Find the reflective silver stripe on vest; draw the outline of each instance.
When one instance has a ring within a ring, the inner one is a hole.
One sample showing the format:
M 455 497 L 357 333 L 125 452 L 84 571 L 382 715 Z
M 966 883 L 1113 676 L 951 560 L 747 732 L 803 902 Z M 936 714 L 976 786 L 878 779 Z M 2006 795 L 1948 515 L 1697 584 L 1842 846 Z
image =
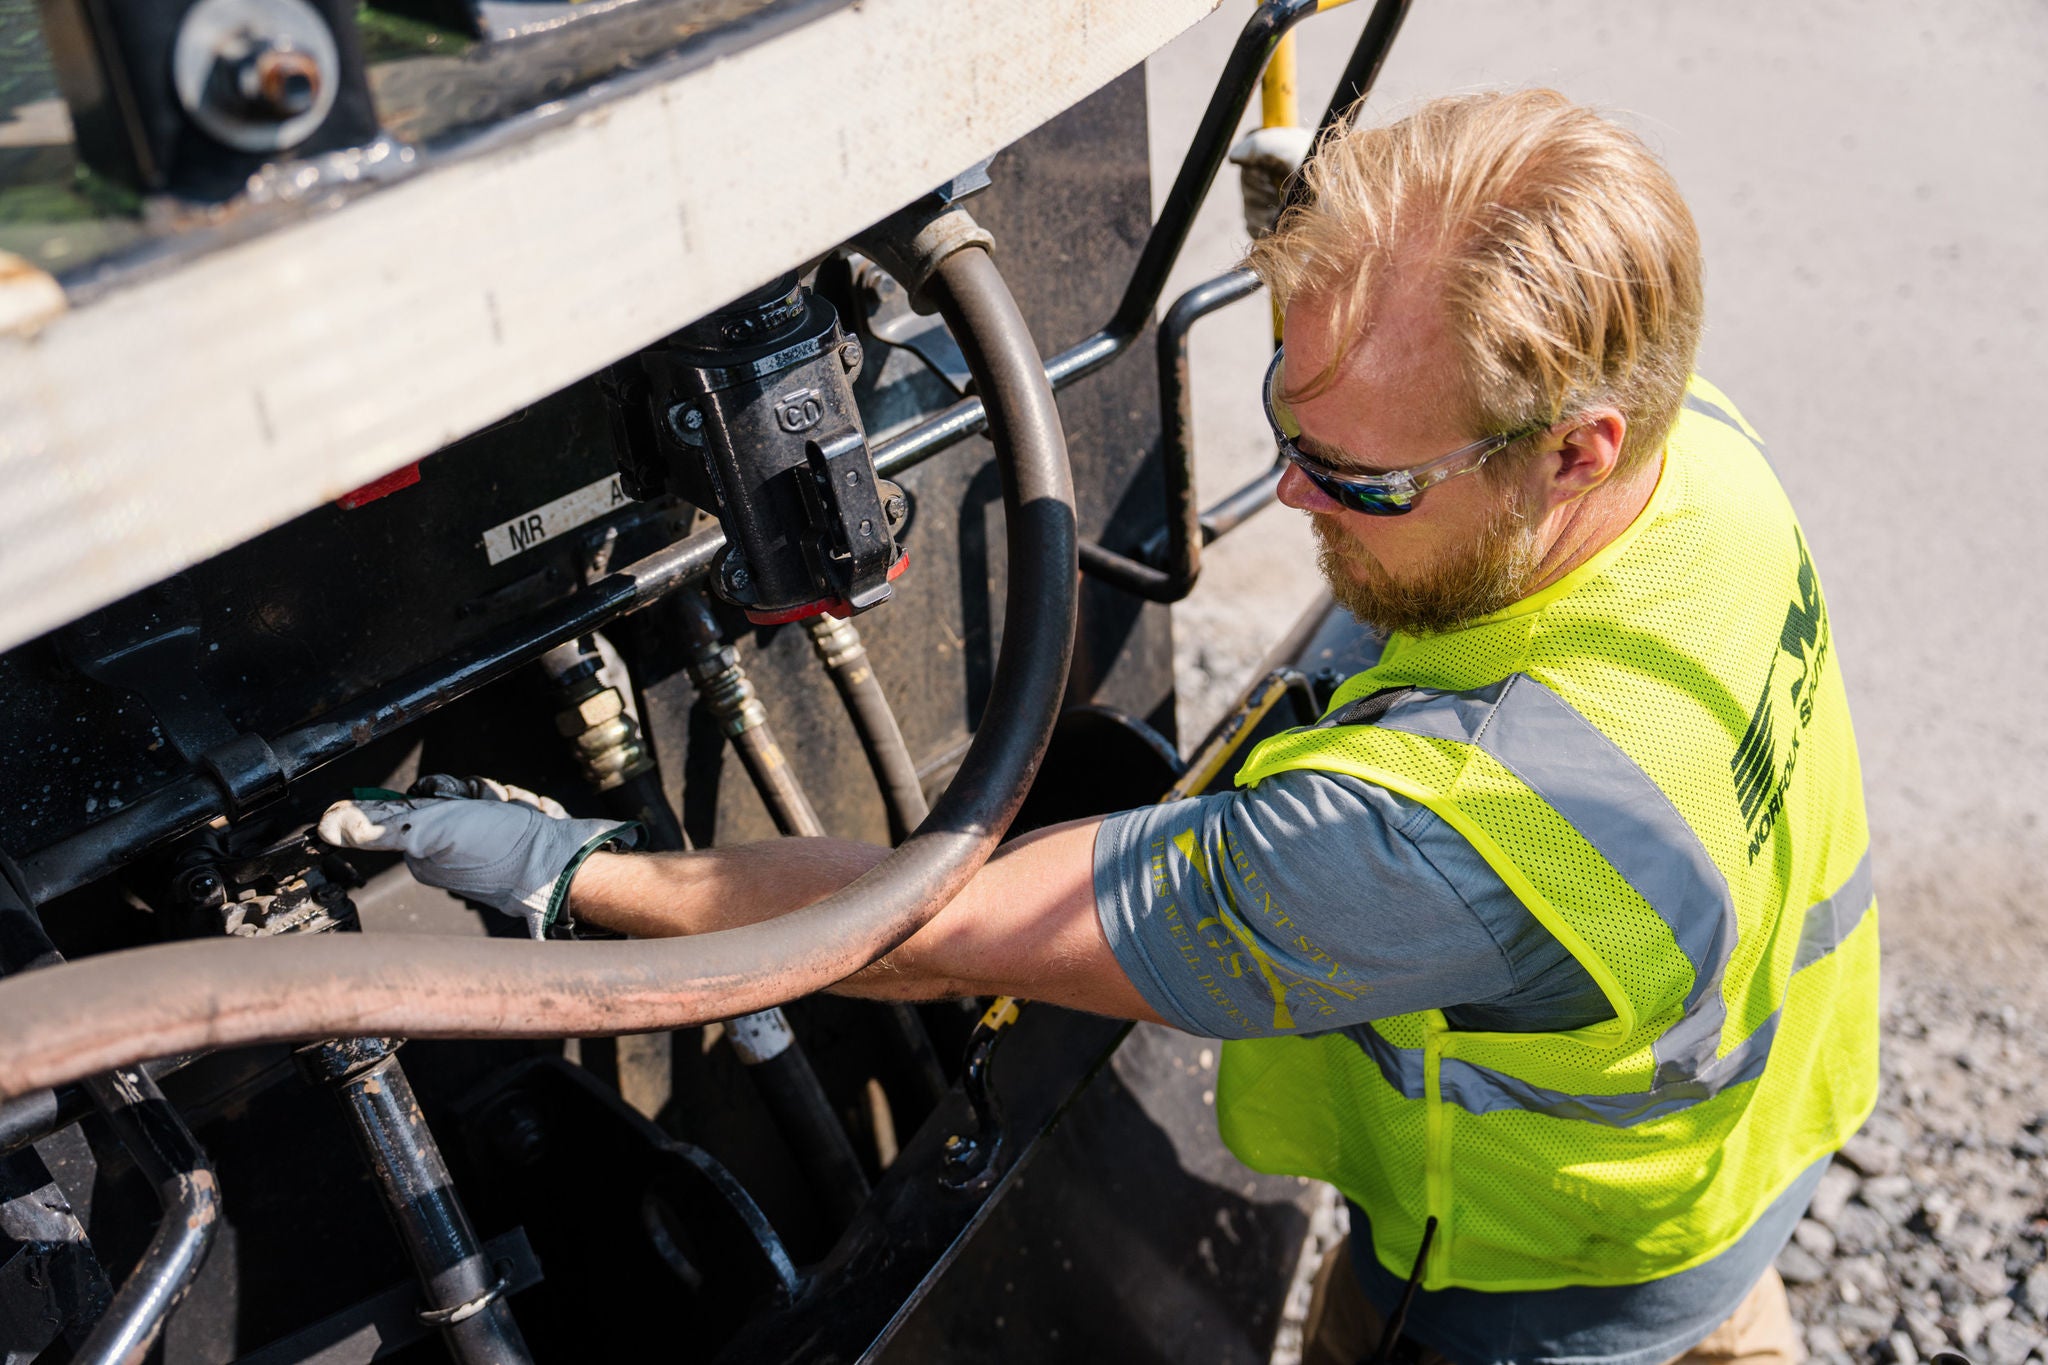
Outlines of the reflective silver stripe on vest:
M 1382 728 L 1472 744 L 1493 757 L 1563 817 L 1620 874 L 1666 924 L 1694 971 L 1681 1018 L 1656 1041 L 1658 1085 L 1696 1079 L 1717 1055 L 1726 1014 L 1720 988 L 1738 933 L 1732 893 L 1698 836 L 1655 782 L 1614 743 L 1549 688 L 1520 672 L 1486 688 L 1458 694 L 1418 689 L 1395 700 L 1378 723 Z
M 1713 1058 L 1688 1077 L 1654 1081 L 1649 1090 L 1617 1095 L 1574 1095 L 1542 1087 L 1454 1057 L 1442 1059 L 1438 1072 L 1443 1099 L 1478 1115 L 1509 1108 L 1615 1127 L 1627 1127 L 1677 1112 L 1762 1075 L 1781 1019 L 1781 1007 L 1726 1056 Z M 1859 924 L 1875 897 L 1867 851 L 1841 889 L 1806 910 L 1793 967 L 1794 974 L 1834 951 Z M 1406 1099 L 1424 1098 L 1424 1059 L 1422 1050 L 1395 1047 L 1368 1024 L 1342 1030 L 1374 1061 L 1385 1081 Z
M 1730 427 L 1768 459 L 1770 454 L 1763 442 L 1750 434 L 1734 416 L 1713 402 L 1688 390 L 1683 400 L 1683 407 Z
M 1424 1098 L 1425 1062 L 1423 1050 L 1419 1048 L 1401 1048 L 1389 1041 L 1367 1022 L 1343 1028 L 1341 1033 L 1359 1046 L 1375 1063 L 1385 1081 L 1405 1099 L 1415 1100 Z

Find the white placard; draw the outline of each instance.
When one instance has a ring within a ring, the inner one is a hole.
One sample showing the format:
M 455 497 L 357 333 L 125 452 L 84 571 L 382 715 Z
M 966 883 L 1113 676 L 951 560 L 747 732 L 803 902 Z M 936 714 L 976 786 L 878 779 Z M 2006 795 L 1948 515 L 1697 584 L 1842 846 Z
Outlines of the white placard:
M 601 517 L 630 500 L 622 489 L 620 476 L 614 473 L 487 530 L 480 541 L 492 566 Z

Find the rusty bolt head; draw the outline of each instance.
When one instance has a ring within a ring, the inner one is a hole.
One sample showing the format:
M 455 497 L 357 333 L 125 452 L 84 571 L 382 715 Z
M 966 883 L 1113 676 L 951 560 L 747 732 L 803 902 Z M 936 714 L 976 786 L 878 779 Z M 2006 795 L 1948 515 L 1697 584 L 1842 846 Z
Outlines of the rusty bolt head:
M 311 54 L 282 41 L 245 34 L 218 54 L 209 96 L 216 106 L 242 118 L 284 123 L 315 108 L 321 96 L 323 76 L 318 60 Z
M 322 75 L 317 61 L 306 53 L 288 48 L 272 47 L 257 52 L 250 64 L 256 92 L 251 104 L 280 121 L 296 117 L 312 109 L 319 98 Z

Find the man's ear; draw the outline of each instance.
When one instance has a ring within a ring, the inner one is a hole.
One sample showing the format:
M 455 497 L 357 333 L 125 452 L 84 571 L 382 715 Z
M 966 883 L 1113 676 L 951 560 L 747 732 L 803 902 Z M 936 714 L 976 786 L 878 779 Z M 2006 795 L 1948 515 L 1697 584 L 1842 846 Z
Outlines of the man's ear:
M 1596 489 L 1611 478 L 1618 464 L 1627 430 L 1626 418 L 1617 410 L 1602 407 L 1581 415 L 1561 436 L 1559 446 L 1546 463 L 1550 472 L 1550 492 L 1554 505 L 1569 502 Z

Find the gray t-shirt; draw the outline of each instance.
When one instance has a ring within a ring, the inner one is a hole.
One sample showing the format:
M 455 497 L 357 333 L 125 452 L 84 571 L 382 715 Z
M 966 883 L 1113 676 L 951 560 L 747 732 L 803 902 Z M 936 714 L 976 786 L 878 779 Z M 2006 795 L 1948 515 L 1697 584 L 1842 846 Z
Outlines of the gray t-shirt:
M 1141 995 L 1169 1023 L 1193 1034 L 1228 1039 L 1319 1033 L 1423 1009 L 1441 1009 L 1453 1029 L 1558 1032 L 1611 1018 L 1612 1008 L 1586 971 L 1453 828 L 1417 802 L 1356 778 L 1291 770 L 1244 789 L 1126 812 L 1104 822 L 1093 853 L 1097 912 L 1111 949 Z M 1644 1285 L 1498 1293 L 1454 1289 L 1416 1294 L 1406 1333 L 1465 1365 L 1654 1365 L 1686 1351 L 1732 1313 L 1787 1240 L 1827 1162 L 1822 1161 L 1784 1193 L 1737 1244 L 1704 1265 Z M 1355 1214 L 1356 1259 L 1367 1294 L 1389 1309 L 1402 1286 L 1363 1251 L 1371 1228 Z

